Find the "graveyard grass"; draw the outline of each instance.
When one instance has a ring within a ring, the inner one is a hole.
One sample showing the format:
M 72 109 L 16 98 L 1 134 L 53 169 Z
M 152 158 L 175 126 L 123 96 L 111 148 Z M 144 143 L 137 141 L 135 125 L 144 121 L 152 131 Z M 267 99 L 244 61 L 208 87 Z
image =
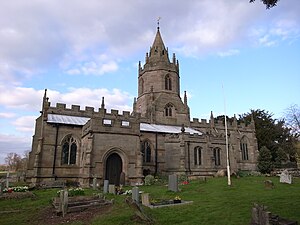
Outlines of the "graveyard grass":
M 189 224 L 218 225 L 242 225 L 249 224 L 251 215 L 251 209 L 254 203 L 258 203 L 267 206 L 269 211 L 282 217 L 300 222 L 300 178 L 293 179 L 293 185 L 279 183 L 279 177 L 244 177 L 239 179 L 233 178 L 231 187 L 227 186 L 227 178 L 213 178 L 207 179 L 207 182 L 196 180 L 191 182 L 187 185 L 179 185 L 180 192 L 174 193 L 168 190 L 166 184 L 156 184 L 149 186 L 139 186 L 140 190 L 150 194 L 150 198 L 161 199 L 173 199 L 177 196 L 186 201 L 193 201 L 192 204 L 152 209 L 144 207 L 145 212 L 155 221 L 155 224 Z M 56 195 L 57 189 L 50 190 L 40 190 L 34 191 L 36 198 L 32 199 L 10 200 L 0 200 L 0 220 L 2 225 L 9 224 L 30 224 L 29 221 L 35 221 L 31 218 L 38 218 L 39 214 L 43 208 L 50 206 L 50 200 Z M 115 196 L 111 194 L 106 194 L 107 199 L 114 198 L 115 201 L 111 211 L 105 214 L 99 214 L 92 219 L 91 224 L 97 225 L 98 224 L 145 224 L 141 222 L 132 220 L 134 212 L 123 200 L 127 197 L 122 195 Z M 268 179 L 273 180 L 275 189 L 266 189 L 263 182 Z M 67 224 L 87 224 L 83 221 L 76 222 Z M 86 190 L 87 195 L 96 192 L 91 190 Z M 131 187 L 125 187 L 126 190 L 131 189 Z M 47 224 L 46 220 L 43 224 Z

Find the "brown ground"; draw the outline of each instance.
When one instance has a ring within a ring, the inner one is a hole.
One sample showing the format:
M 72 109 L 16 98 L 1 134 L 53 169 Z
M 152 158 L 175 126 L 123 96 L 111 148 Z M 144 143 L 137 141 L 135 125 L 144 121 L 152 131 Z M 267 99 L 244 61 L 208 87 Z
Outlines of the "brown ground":
M 94 217 L 108 213 L 112 210 L 112 205 L 99 208 L 101 207 L 94 207 L 81 212 L 77 212 L 69 213 L 62 217 L 62 215 L 56 215 L 55 209 L 51 206 L 47 207 L 48 208 L 43 209 L 37 217 L 38 218 L 33 218 L 29 221 L 28 222 L 29 224 L 40 225 L 49 225 L 66 224 L 77 221 L 79 221 L 86 225 L 90 224 L 92 220 Z

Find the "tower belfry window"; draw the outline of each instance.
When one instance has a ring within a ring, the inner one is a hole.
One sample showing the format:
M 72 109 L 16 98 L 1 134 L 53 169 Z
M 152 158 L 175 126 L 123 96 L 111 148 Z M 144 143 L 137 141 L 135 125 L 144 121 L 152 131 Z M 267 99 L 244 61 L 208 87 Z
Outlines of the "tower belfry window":
M 171 104 L 167 104 L 169 105 L 166 105 L 165 110 L 165 116 L 168 117 L 172 117 L 173 106 Z
M 165 78 L 165 89 L 168 90 L 172 90 L 172 84 L 171 79 L 169 75 L 168 74 Z

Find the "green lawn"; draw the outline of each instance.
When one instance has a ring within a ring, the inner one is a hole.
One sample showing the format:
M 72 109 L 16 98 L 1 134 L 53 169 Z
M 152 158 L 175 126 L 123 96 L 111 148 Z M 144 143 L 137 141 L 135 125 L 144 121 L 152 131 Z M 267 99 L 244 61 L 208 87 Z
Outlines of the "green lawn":
M 179 206 L 151 209 L 145 207 L 145 211 L 155 220 L 155 224 L 173 224 L 238 225 L 242 225 L 249 224 L 252 205 L 255 203 L 266 205 L 271 212 L 286 218 L 300 222 L 300 179 L 294 179 L 292 185 L 278 183 L 280 182 L 278 177 L 267 178 L 263 177 L 246 177 L 238 179 L 233 179 L 231 188 L 227 186 L 227 178 L 214 178 L 208 179 L 206 183 L 198 181 L 194 181 L 187 185 L 180 185 L 181 193 L 173 193 L 167 190 L 167 186 L 161 185 L 143 186 L 139 188 L 143 191 L 150 193 L 150 197 L 164 199 L 173 199 L 177 194 L 184 200 L 193 201 L 194 204 Z M 33 192 L 38 196 L 35 200 L 26 199 L 20 200 L 0 200 L 0 211 L 7 211 L 20 210 L 19 212 L 6 214 L 0 213 L 0 222 L 2 225 L 9 224 L 28 224 L 29 219 L 35 217 L 42 208 L 50 205 L 50 199 L 56 195 L 56 190 L 42 190 Z M 94 218 L 92 224 L 115 224 L 135 224 L 131 219 L 133 215 L 133 210 L 124 203 L 125 196 L 115 196 L 107 194 L 107 198 L 114 198 L 115 202 L 113 208 L 110 213 Z M 271 178 L 275 185 L 275 189 L 264 189 L 264 181 Z M 92 190 L 87 190 L 88 195 L 92 193 Z M 84 224 L 81 221 L 73 224 Z

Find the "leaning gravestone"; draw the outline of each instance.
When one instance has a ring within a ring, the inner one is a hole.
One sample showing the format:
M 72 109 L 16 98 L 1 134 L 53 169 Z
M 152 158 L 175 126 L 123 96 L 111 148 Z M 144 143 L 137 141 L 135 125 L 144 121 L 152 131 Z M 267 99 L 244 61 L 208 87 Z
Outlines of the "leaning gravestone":
M 132 198 L 134 202 L 139 203 L 139 188 L 138 187 L 134 187 L 132 190 Z
M 285 169 L 280 175 L 280 183 L 286 183 L 291 184 L 292 182 L 292 176 L 289 174 L 288 170 Z
M 108 193 L 109 184 L 109 180 L 104 180 L 103 192 L 104 194 Z
M 7 172 L 6 181 L 6 188 L 9 188 L 9 172 Z
M 171 174 L 173 175 L 169 175 L 168 188 L 168 190 L 175 192 L 178 192 L 178 178 L 176 174 Z
M 142 193 L 141 196 L 142 201 L 142 205 L 149 206 L 150 204 L 149 197 L 149 193 Z

